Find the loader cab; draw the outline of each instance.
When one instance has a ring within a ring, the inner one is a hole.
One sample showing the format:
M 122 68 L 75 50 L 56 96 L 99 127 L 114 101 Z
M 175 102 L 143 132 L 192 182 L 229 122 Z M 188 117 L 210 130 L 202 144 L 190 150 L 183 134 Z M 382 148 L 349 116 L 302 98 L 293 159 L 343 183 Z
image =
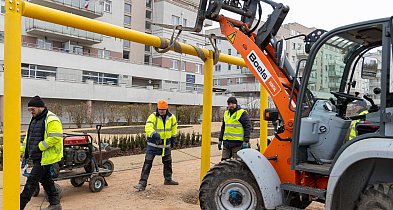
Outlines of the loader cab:
M 393 111 L 392 97 L 393 93 L 393 77 L 390 69 L 393 64 L 391 57 L 392 50 L 389 24 L 390 19 L 380 19 L 337 28 L 324 34 L 312 47 L 302 77 L 301 86 L 295 116 L 295 129 L 293 134 L 292 155 L 293 160 L 291 164 L 293 169 L 313 172 L 326 175 L 330 173 L 331 166 L 342 151 L 346 147 L 352 142 L 372 136 L 393 136 L 391 115 Z M 356 129 L 355 123 L 368 120 L 372 117 L 373 122 L 378 122 L 377 129 L 371 130 L 365 133 L 359 132 L 354 138 L 350 137 L 352 129 Z M 378 110 L 368 114 L 366 118 L 359 117 L 361 104 L 364 110 L 368 110 L 372 104 L 362 96 L 371 97 L 378 106 Z M 380 94 L 375 94 L 373 90 L 380 90 Z M 371 63 L 367 63 L 368 58 L 372 58 Z M 387 116 L 389 120 L 385 121 Z

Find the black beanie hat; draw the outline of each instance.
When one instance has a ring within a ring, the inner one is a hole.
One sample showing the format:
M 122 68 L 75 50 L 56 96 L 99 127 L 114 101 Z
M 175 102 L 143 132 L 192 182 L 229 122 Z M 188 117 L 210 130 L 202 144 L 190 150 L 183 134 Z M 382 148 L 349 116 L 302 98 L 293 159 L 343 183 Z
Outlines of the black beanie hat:
M 229 97 L 227 101 L 228 105 L 229 103 L 236 104 L 237 104 L 237 99 L 234 97 Z
M 42 99 L 38 96 L 34 96 L 28 103 L 28 107 L 45 107 L 45 105 Z

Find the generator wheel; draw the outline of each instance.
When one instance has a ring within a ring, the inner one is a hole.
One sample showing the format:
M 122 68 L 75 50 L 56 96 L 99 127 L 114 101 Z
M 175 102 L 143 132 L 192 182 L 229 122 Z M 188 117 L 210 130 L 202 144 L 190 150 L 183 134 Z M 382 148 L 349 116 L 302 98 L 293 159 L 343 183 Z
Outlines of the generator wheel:
M 107 177 L 111 175 L 113 173 L 114 169 L 114 163 L 110 160 L 106 160 L 103 164 L 103 168 L 104 168 L 108 170 L 110 170 L 110 172 L 100 174 L 104 177 Z
M 38 182 L 35 190 L 33 194 L 33 197 L 37 197 L 39 195 L 40 189 L 40 185 Z
M 89 187 L 92 192 L 100 192 L 103 188 L 105 184 L 105 181 L 103 177 L 101 176 L 92 176 L 90 180 Z
M 200 209 L 207 210 L 216 209 L 225 210 L 234 209 L 241 210 L 250 209 L 265 210 L 261 193 L 257 183 L 253 175 L 244 162 L 237 160 L 227 160 L 219 163 L 209 170 L 207 174 L 204 177 L 200 186 L 199 193 Z
M 81 177 L 76 177 L 78 178 L 71 178 L 70 180 L 71 184 L 75 187 L 80 187 L 85 183 L 85 179 Z
M 59 199 L 63 198 L 62 197 L 62 193 L 63 193 L 61 188 L 59 184 L 56 183 L 54 184 L 56 189 L 59 194 Z M 48 196 L 45 190 L 44 193 L 44 194 L 46 201 L 50 201 L 48 200 Z
M 386 210 L 393 209 L 393 184 L 391 183 L 381 183 L 379 184 L 372 185 L 367 188 L 367 189 L 363 191 L 358 202 L 357 207 L 358 210 L 369 209 L 377 209 Z

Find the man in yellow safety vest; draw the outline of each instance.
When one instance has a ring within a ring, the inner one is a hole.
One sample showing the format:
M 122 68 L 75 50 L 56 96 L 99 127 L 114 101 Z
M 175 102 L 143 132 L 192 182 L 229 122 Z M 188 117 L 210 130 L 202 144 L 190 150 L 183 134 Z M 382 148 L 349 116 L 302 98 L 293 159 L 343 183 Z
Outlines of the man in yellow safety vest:
M 176 118 L 173 114 L 168 111 L 168 102 L 165 100 L 159 100 L 157 104 L 157 110 L 150 115 L 146 121 L 145 130 L 148 138 L 145 159 L 141 174 L 141 177 L 138 184 L 133 187 L 138 190 L 136 191 L 141 191 L 145 190 L 150 172 L 153 162 L 155 156 L 158 155 L 162 156 L 162 162 L 164 165 L 163 171 L 165 180 L 164 181 L 164 185 L 178 185 L 178 183 L 172 179 L 172 167 L 171 146 L 176 142 L 177 126 L 177 122 Z
M 218 147 L 219 150 L 223 149 L 222 154 L 222 160 L 230 159 L 231 157 L 238 158 L 237 153 L 240 149 L 249 148 L 250 146 L 249 142 L 250 136 L 250 130 L 251 126 L 249 116 L 246 110 L 242 109 L 237 103 L 237 99 L 234 97 L 229 97 L 227 101 L 228 109 L 225 111 L 220 133 Z M 224 146 L 222 149 L 222 145 Z

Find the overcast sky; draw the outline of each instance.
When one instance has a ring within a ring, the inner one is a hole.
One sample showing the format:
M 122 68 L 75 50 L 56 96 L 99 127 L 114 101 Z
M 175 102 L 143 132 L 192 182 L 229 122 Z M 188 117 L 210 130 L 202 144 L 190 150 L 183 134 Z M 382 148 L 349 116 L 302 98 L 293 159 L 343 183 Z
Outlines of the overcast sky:
M 275 0 L 275 2 L 279 2 L 290 7 L 290 10 L 284 23 L 297 22 L 308 27 L 314 27 L 329 30 L 340 26 L 362 21 L 393 16 L 393 0 L 374 0 L 370 1 L 348 0 L 318 0 L 314 1 L 310 0 Z M 263 9 L 263 14 L 266 15 L 267 10 Z M 262 7 L 265 8 L 267 4 L 262 3 Z M 267 11 L 271 13 L 271 10 Z

